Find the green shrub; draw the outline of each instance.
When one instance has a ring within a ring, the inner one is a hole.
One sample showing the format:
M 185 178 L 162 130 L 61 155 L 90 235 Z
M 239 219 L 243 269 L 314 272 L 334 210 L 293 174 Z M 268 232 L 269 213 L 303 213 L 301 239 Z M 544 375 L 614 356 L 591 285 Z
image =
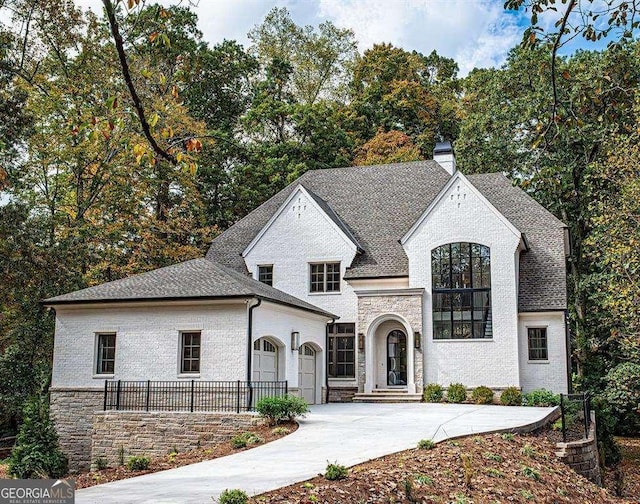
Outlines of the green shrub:
M 232 446 L 237 449 L 244 448 L 249 445 L 261 444 L 264 440 L 256 434 L 251 432 L 243 432 L 245 433 L 238 434 L 231 439 Z
M 492 404 L 494 395 L 493 390 L 485 386 L 480 386 L 473 389 L 471 397 L 474 403 L 479 404 Z
M 427 450 L 433 449 L 437 445 L 432 440 L 428 439 L 423 439 L 418 442 L 417 448 Z
M 65 455 L 60 450 L 57 434 L 49 417 L 49 406 L 46 398 L 39 396 L 34 396 L 27 402 L 23 412 L 23 422 L 19 430 L 16 440 L 16 445 L 8 459 L 9 465 L 9 474 L 21 479 L 49 477 L 47 478 L 57 478 L 66 474 L 68 470 L 68 461 Z
M 273 435 L 282 436 L 290 433 L 290 430 L 285 427 L 276 427 L 271 431 Z
M 150 463 L 151 461 L 149 457 L 143 456 L 131 456 L 127 461 L 126 466 L 128 470 L 133 471 L 141 471 L 149 469 Z
M 539 471 L 533 468 L 526 466 L 522 465 L 522 473 L 525 477 L 538 481 L 541 479 Z
M 616 431 L 617 419 L 613 414 L 609 405 L 606 400 L 602 397 L 597 396 L 592 399 L 591 406 L 595 412 L 596 420 L 596 434 L 601 463 L 607 466 L 612 466 L 618 464 L 622 459 L 620 448 L 614 437 Z
M 308 405 L 304 399 L 296 396 L 287 395 L 283 397 L 268 397 L 260 399 L 256 405 L 256 409 L 259 414 L 266 418 L 270 425 L 274 425 L 283 421 L 292 421 L 297 417 L 304 417 L 309 410 Z
M 100 471 L 108 468 L 108 464 L 107 460 L 103 457 L 98 457 L 94 462 L 93 466 L 95 471 Z
M 442 401 L 444 391 L 442 386 L 438 384 L 432 383 L 425 386 L 423 393 L 423 398 L 425 402 L 437 403 Z
M 449 386 L 447 389 L 447 401 L 450 403 L 461 403 L 466 400 L 466 389 L 464 385 L 460 383 L 449 384 Z
M 218 499 L 218 504 L 246 504 L 248 501 L 248 495 L 244 491 L 237 489 L 227 489 L 222 492 Z
M 556 406 L 560 404 L 560 396 L 552 392 L 545 389 L 537 389 L 523 395 L 522 400 L 522 404 L 526 406 L 547 407 L 552 406 Z
M 519 389 L 515 387 L 507 387 L 502 393 L 500 397 L 500 401 L 503 405 L 512 406 L 520 406 L 522 403 L 522 395 Z
M 616 429 L 618 435 L 632 436 L 636 436 L 640 435 L 640 415 L 637 411 L 640 404 L 640 364 L 629 362 L 625 362 L 613 368 L 606 376 L 605 380 L 606 386 L 603 396 L 607 402 L 612 413 L 618 420 Z
M 336 463 L 328 463 L 325 473 L 324 477 L 328 480 L 332 481 L 345 479 L 348 475 L 348 471 L 345 466 L 341 465 Z

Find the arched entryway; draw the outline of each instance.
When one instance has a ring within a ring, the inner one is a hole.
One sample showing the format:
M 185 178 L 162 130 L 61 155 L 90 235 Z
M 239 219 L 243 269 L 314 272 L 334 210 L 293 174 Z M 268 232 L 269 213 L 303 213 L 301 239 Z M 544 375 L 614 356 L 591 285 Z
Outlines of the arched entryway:
M 396 329 L 389 332 L 387 336 L 387 386 L 407 386 L 407 341 L 406 334 L 401 330 Z
M 253 361 L 253 381 L 278 381 L 278 346 L 273 342 L 266 338 L 260 338 L 254 342 L 252 363 Z
M 299 351 L 298 382 L 301 396 L 303 397 L 308 404 L 315 404 L 316 400 L 316 350 L 309 344 L 304 344 L 300 346 Z

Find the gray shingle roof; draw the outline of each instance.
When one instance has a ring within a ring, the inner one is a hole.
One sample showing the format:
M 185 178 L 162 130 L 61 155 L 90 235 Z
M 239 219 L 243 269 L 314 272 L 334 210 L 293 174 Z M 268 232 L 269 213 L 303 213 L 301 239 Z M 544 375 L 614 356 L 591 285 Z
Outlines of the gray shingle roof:
M 240 254 L 260 231 L 296 187 L 301 184 L 330 208 L 364 251 L 356 257 L 344 278 L 392 277 L 408 275 L 408 259 L 399 240 L 412 226 L 450 178 L 446 170 L 433 161 L 319 170 L 308 172 L 214 239 L 206 257 L 245 273 L 247 268 Z M 530 249 L 521 255 L 519 300 L 519 310 L 524 311 L 557 310 L 566 309 L 566 287 L 564 245 L 564 224 L 520 189 L 513 187 L 508 179 L 500 174 L 483 174 L 468 176 L 471 183 L 520 231 L 525 234 Z
M 74 304 L 96 302 L 118 302 L 152 300 L 169 300 L 236 298 L 247 298 L 254 297 L 324 315 L 331 319 L 338 317 L 324 310 L 274 288 L 259 282 L 237 271 L 209 260 L 202 258 L 192 260 L 106 283 L 47 299 L 42 303 L 49 305 Z
M 327 202 L 352 233 L 364 252 L 356 257 L 344 278 L 388 277 L 408 275 L 408 259 L 402 246 L 398 241 L 419 217 L 449 179 L 449 174 L 439 165 L 432 161 L 420 161 L 410 163 L 317 170 L 308 172 L 214 239 L 206 256 L 240 271 L 246 271 L 246 266 L 240 254 L 269 220 L 299 183 Z
M 506 177 L 499 173 L 468 175 L 468 179 L 526 238 L 528 249 L 520 255 L 519 311 L 565 310 L 567 305 L 566 272 L 566 263 L 564 243 L 566 225 L 558 219 L 521 189 L 513 186 Z

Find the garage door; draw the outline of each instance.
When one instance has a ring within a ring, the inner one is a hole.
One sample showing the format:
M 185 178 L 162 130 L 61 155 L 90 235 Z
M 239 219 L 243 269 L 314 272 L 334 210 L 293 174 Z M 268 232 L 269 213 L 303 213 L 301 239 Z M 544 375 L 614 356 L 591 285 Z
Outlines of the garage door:
M 276 346 L 266 339 L 262 338 L 254 342 L 253 363 L 253 381 L 277 381 L 278 377 L 278 351 Z
M 316 374 L 316 351 L 309 345 L 305 344 L 300 347 L 299 356 L 299 385 L 302 396 L 308 404 L 315 404 Z

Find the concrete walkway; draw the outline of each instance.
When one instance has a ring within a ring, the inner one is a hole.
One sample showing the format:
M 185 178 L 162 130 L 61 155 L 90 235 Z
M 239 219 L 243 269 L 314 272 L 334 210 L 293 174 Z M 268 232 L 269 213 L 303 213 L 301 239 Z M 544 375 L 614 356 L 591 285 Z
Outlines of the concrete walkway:
M 415 447 L 419 440 L 428 438 L 437 441 L 457 436 L 539 425 L 553 412 L 553 408 L 540 408 L 412 403 L 408 404 L 353 404 L 314 405 L 295 433 L 260 447 L 225 457 L 76 491 L 76 504 L 111 504 L 142 503 L 165 504 L 211 503 L 225 489 L 239 488 L 252 495 L 309 479 L 324 471 L 328 461 L 350 466 L 391 453 Z

